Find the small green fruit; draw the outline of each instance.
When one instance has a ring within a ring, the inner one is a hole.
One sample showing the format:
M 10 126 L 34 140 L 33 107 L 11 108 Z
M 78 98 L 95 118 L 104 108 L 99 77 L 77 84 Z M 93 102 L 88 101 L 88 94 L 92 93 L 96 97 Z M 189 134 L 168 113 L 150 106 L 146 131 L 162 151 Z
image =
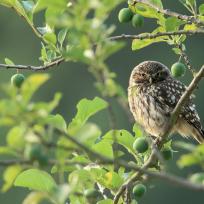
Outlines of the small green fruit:
M 12 76 L 11 79 L 11 84 L 16 87 L 19 88 L 21 87 L 25 79 L 25 76 L 22 74 L 16 74 Z
M 135 27 L 142 27 L 144 24 L 144 17 L 138 14 L 135 14 L 132 19 L 132 25 Z
M 178 63 L 174 63 L 171 68 L 172 75 L 175 77 L 179 77 L 184 76 L 184 75 L 186 71 L 186 67 L 183 63 L 177 62 Z
M 136 198 L 140 198 L 145 194 L 146 190 L 146 186 L 142 184 L 138 184 L 134 186 L 133 190 L 133 194 L 135 197 Z
M 167 148 L 166 148 L 162 150 L 161 153 L 163 157 L 165 160 L 169 160 L 173 158 L 173 153 L 171 149 Z
M 128 8 L 124 8 L 120 10 L 118 16 L 119 21 L 122 23 L 128 22 L 132 19 L 133 15 L 132 11 Z
M 144 137 L 141 137 L 137 138 L 133 144 L 133 146 L 134 150 L 138 152 L 139 153 L 143 153 L 147 151 L 148 150 L 148 146 L 149 146 L 147 141 Z
M 89 199 L 90 198 L 95 198 L 99 196 L 99 192 L 95 189 L 86 189 L 84 192 L 84 196 Z

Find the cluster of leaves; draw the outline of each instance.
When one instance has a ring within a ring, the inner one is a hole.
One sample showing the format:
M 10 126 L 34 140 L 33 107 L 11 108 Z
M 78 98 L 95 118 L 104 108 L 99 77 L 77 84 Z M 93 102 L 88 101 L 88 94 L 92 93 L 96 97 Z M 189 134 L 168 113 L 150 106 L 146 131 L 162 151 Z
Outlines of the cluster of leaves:
M 59 102 L 61 96 L 58 92 L 51 102 L 32 102 L 31 97 L 40 86 L 49 78 L 47 74 L 34 74 L 27 78 L 20 89 L 13 86 L 6 85 L 3 89 L 6 96 L 0 100 L 0 126 L 7 128 L 6 140 L 6 144 L 0 147 L 0 155 L 7 159 L 15 159 L 20 163 L 13 164 L 6 168 L 3 173 L 4 183 L 2 187 L 3 192 L 8 191 L 13 185 L 18 186 L 26 187 L 33 190 L 24 200 L 24 204 L 32 202 L 38 203 L 45 199 L 55 203 L 61 204 L 68 200 L 72 203 L 107 203 L 112 203 L 111 199 L 104 199 L 103 195 L 99 190 L 102 188 L 107 188 L 114 194 L 128 177 L 132 175 L 134 171 L 119 167 L 115 168 L 113 164 L 100 164 L 100 160 L 92 154 L 83 151 L 75 144 L 66 137 L 68 134 L 92 151 L 110 159 L 119 159 L 125 156 L 134 164 L 142 164 L 146 156 L 150 153 L 150 149 L 144 154 L 139 154 L 134 150 L 133 145 L 135 138 L 142 136 L 142 132 L 138 127 L 134 126 L 135 136 L 125 130 L 112 130 L 103 135 L 98 125 L 87 121 L 91 116 L 104 109 L 108 106 L 107 102 L 102 99 L 97 97 L 92 100 L 83 99 L 78 103 L 76 115 L 68 125 L 61 115 L 52 115 L 52 112 Z M 122 147 L 113 151 L 113 143 L 116 143 Z M 59 175 L 59 179 L 55 178 Z
M 0 101 L 0 126 L 7 128 L 6 144 L 0 147 L 0 154 L 3 158 L 12 159 L 19 161 L 8 166 L 3 173 L 4 183 L 1 191 L 6 192 L 14 185 L 28 188 L 33 191 L 23 200 L 23 204 L 34 203 L 39 203 L 43 200 L 47 200 L 52 203 L 61 204 L 67 202 L 73 204 L 87 203 L 113 204 L 113 197 L 124 182 L 134 174 L 135 170 L 118 165 L 117 161 L 125 159 L 126 163 L 140 167 L 145 163 L 152 151 L 149 147 L 149 141 L 137 125 L 133 127 L 133 134 L 125 130 L 111 130 L 104 134 L 98 125 L 89 121 L 90 117 L 100 111 L 107 108 L 109 104 L 98 96 L 91 100 L 83 99 L 77 104 L 77 113 L 71 122 L 67 123 L 61 115 L 52 115 L 53 111 L 59 102 L 62 94 L 56 93 L 53 100 L 49 102 L 32 102 L 31 98 L 40 86 L 50 77 L 46 74 L 33 74 L 17 87 L 7 85 L 3 87 L 4 96 Z M 111 97 L 116 96 L 126 100 L 126 96 L 122 88 L 115 81 L 115 73 L 110 72 L 105 60 L 123 47 L 123 43 L 112 41 L 108 39 L 115 29 L 113 25 L 107 26 L 106 21 L 110 13 L 123 0 L 79 0 L 75 1 L 59 0 L 29 0 L 25 1 L 15 0 L 0 0 L 0 5 L 12 8 L 25 19 L 36 35 L 40 38 L 42 45 L 40 59 L 45 65 L 59 58 L 85 63 L 88 67 L 88 71 L 94 76 L 97 82 L 95 84 L 102 96 Z M 181 29 L 194 31 L 200 29 L 200 25 L 173 17 L 168 17 L 155 9 L 143 3 L 134 3 L 134 1 L 128 1 L 129 8 L 134 15 L 139 15 L 145 18 L 152 18 L 156 20 L 157 28 L 150 34 L 156 34 L 162 32 L 177 31 Z M 153 43 L 165 42 L 172 46 L 175 53 L 180 56 L 185 47 L 186 34 L 170 36 L 166 35 L 153 38 L 134 39 L 132 43 L 132 50 L 138 50 Z M 194 164 L 203 165 L 203 145 L 198 146 L 188 146 L 189 153 L 181 157 L 178 161 L 179 167 L 186 167 Z M 197 8 L 196 1 L 182 0 L 182 4 L 191 12 L 196 19 L 204 20 L 204 3 Z M 140 183 L 133 190 L 131 197 L 137 199 L 146 192 L 146 187 Z M 171 140 L 165 144 L 161 152 L 165 160 L 172 158 Z M 45 21 L 43 27 L 34 26 L 34 19 L 39 12 L 44 12 Z M 198 180 L 203 182 L 203 173 L 198 173 L 191 177 L 192 181 Z M 149 2 L 161 9 L 163 8 L 161 0 L 150 0 Z M 158 163 L 150 169 L 156 171 L 161 168 L 162 164 Z M 5 62 L 9 65 L 15 64 L 6 57 Z M 146 177 L 142 176 L 139 182 L 146 182 Z M 120 198 L 120 204 L 124 199 Z M 109 191 L 105 193 L 104 189 Z

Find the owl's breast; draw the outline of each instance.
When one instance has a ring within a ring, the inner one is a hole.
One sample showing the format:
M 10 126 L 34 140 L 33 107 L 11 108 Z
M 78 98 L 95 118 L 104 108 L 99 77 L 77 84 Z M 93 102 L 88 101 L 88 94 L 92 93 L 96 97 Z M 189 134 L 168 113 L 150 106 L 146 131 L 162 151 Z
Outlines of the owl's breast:
M 157 136 L 161 135 L 163 131 L 165 131 L 168 118 L 164 111 L 159 105 L 155 99 L 155 98 L 148 94 L 148 92 L 142 91 L 140 89 L 136 88 L 133 87 L 132 89 L 128 89 L 128 97 L 130 109 L 137 123 L 141 125 L 147 133 L 148 133 L 152 135 Z

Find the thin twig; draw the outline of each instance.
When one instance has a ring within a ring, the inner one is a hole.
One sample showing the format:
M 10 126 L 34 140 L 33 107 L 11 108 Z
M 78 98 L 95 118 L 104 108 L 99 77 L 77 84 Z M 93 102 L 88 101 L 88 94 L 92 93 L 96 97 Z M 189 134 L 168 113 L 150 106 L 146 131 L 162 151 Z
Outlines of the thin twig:
M 148 39 L 152 39 L 163 36 L 169 36 L 180 35 L 184 34 L 187 35 L 204 34 L 204 30 L 198 29 L 200 30 L 183 30 L 175 31 L 163 32 L 159 32 L 154 34 L 150 33 L 144 33 L 136 35 L 122 34 L 117 36 L 113 36 L 108 38 L 110 40 L 115 40 L 132 39 L 141 39 L 139 40 Z
M 29 164 L 32 162 L 28 160 L 19 160 L 13 159 L 11 160 L 0 160 L 0 166 L 3 166 L 4 167 L 16 164 L 22 165 L 25 164 Z
M 177 46 L 180 51 L 181 55 L 181 56 L 184 60 L 186 65 L 190 71 L 193 75 L 193 77 L 196 72 L 192 65 L 191 66 L 190 60 L 188 56 L 182 47 L 182 45 L 179 45 Z
M 193 16 L 184 15 L 182 14 L 171 11 L 168 9 L 163 9 L 162 7 L 158 7 L 155 5 L 146 0 L 133 0 L 132 4 L 135 5 L 137 3 L 142 3 L 154 9 L 159 13 L 166 14 L 164 15 L 175 17 L 182 20 L 186 21 L 190 23 L 201 24 L 199 25 L 204 25 L 204 22 Z
M 185 34 L 188 35 L 200 34 L 204 34 L 204 30 L 189 30 L 187 31 L 183 30 L 179 30 L 181 31 L 164 32 L 160 32 L 155 34 L 147 33 L 136 35 L 132 35 L 124 34 L 116 36 L 109 37 L 108 39 L 110 40 L 114 40 L 131 39 L 151 39 L 156 38 L 162 36 L 168 36 Z M 54 66 L 59 64 L 65 61 L 65 59 L 61 57 L 57 58 L 48 64 L 38 66 L 28 65 L 16 65 L 0 64 L 0 68 L 14 69 L 25 70 L 40 71 L 49 69 Z M 122 105 L 124 108 L 124 101 Z M 119 99 L 119 103 L 121 104 L 121 102 Z M 126 109 L 125 107 L 124 109 Z M 126 107 L 126 104 L 125 105 Z
M 0 68 L 14 69 L 23 70 L 41 71 L 43 71 L 51 68 L 56 65 L 58 65 L 63 62 L 65 61 L 65 59 L 60 57 L 61 58 L 58 58 L 47 64 L 38 66 L 26 65 L 12 65 L 4 64 L 0 64 Z

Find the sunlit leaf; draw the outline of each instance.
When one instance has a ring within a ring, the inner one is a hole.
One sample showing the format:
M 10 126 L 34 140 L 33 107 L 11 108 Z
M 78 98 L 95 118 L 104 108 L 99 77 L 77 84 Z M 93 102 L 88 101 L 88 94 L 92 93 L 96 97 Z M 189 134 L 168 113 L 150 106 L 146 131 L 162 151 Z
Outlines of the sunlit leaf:
M 51 115 L 47 118 L 46 119 L 46 123 L 57 129 L 61 131 L 66 132 L 67 127 L 66 123 L 64 119 L 61 115 L 57 114 L 58 115 Z
M 25 128 L 20 126 L 15 126 L 17 127 L 13 127 L 12 130 L 11 128 L 7 135 L 7 142 L 8 146 L 9 146 L 15 149 L 20 149 L 24 147 L 25 141 L 24 135 L 25 131 Z
M 23 85 L 21 90 L 23 99 L 24 99 L 24 101 L 28 102 L 31 98 L 32 96 L 39 87 L 41 86 L 49 79 L 49 75 L 47 74 L 33 74 L 29 76 L 25 81 Z
M 8 191 L 13 185 L 13 183 L 16 178 L 22 170 L 22 167 L 19 165 L 13 165 L 8 167 L 4 170 L 3 177 L 4 183 L 1 190 L 4 192 Z
M 201 4 L 199 7 L 199 11 L 200 15 L 204 15 L 204 4 Z
M 35 190 L 37 190 L 45 192 L 51 192 L 56 186 L 56 184 L 54 180 L 47 172 L 36 169 L 28 169 L 30 170 L 26 170 L 19 174 L 15 180 L 14 185 L 17 186 L 22 187 L 26 187 Z
M 109 199 L 105 199 L 105 200 L 98 201 L 97 204 L 113 204 L 113 200 Z
M 180 25 L 184 24 L 184 22 L 179 19 L 175 17 L 170 17 L 166 19 L 165 22 L 165 28 L 167 32 L 172 31 L 176 31 L 178 30 Z
M 32 12 L 35 4 L 34 3 L 32 0 L 28 0 L 26 1 L 22 1 L 22 4 L 24 8 L 27 12 Z
M 165 38 L 161 37 L 156 37 L 158 38 L 150 39 L 144 39 L 142 40 L 138 39 L 134 39 L 132 42 L 132 49 L 133 51 L 141 49 L 154 43 L 161 42 L 165 41 Z
M 92 146 L 92 150 L 104 156 L 109 158 L 113 158 L 114 154 L 113 156 L 113 152 L 112 145 L 110 144 L 111 143 L 105 140 L 100 141 L 102 142 L 97 143 Z
M 76 133 L 85 123 L 91 116 L 104 109 L 108 106 L 107 102 L 102 99 L 98 97 L 95 97 L 93 100 L 83 99 L 77 104 L 77 112 L 76 116 L 71 120 L 73 121 L 69 124 L 68 129 L 69 134 L 72 135 L 76 134 Z
M 129 152 L 134 154 L 135 151 L 134 150 L 132 146 L 134 142 L 135 139 L 128 131 L 124 130 L 112 130 L 114 131 L 110 131 L 107 133 L 102 137 L 102 142 L 103 140 L 109 142 L 111 144 L 113 144 L 113 142 L 117 143 L 125 147 Z
M 13 61 L 8 58 L 5 58 L 5 63 L 8 65 L 14 65 Z
M 66 37 L 68 29 L 66 28 L 61 30 L 60 30 L 58 34 L 58 41 L 62 47 L 62 45 Z

